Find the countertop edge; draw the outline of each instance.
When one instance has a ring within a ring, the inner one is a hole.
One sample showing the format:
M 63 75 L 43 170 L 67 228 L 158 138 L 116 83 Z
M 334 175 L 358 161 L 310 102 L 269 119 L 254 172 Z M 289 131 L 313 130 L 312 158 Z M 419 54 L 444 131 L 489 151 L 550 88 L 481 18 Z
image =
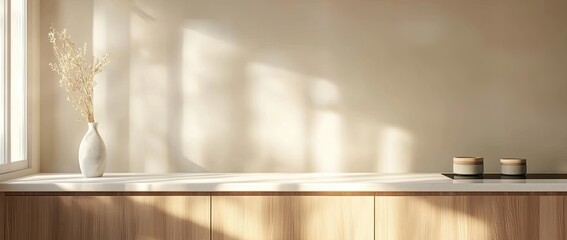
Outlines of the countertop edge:
M 539 193 L 543 194 L 554 193 L 567 193 L 567 179 L 535 180 L 530 179 L 518 180 L 453 180 L 437 173 L 411 174 L 337 173 L 233 173 L 165 174 L 125 174 L 115 173 L 102 178 L 86 179 L 77 174 L 35 174 L 11 180 L 0 182 L 0 192 L 13 193 L 38 192 L 66 192 L 89 193 L 106 192 L 141 193 L 145 192 L 164 193 L 174 192 L 191 194 L 212 193 L 244 194 L 303 193 L 355 194 L 404 193 L 450 193 L 454 192 L 469 193 Z

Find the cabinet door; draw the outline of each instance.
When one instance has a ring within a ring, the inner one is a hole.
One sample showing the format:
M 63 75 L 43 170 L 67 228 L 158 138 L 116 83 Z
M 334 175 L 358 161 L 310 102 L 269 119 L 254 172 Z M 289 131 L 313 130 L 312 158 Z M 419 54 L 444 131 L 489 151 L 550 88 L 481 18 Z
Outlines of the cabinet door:
M 541 240 L 554 239 L 567 239 L 566 230 L 567 226 L 566 223 L 567 213 L 567 209 L 565 206 L 567 203 L 567 198 L 559 196 L 543 196 L 538 199 L 540 200 L 539 207 L 540 212 L 539 213 L 540 220 L 539 225 L 539 235 Z
M 362 239 L 373 239 L 373 196 L 213 196 L 212 203 L 212 239 L 216 240 L 223 239 L 307 239 L 312 240 L 323 239 L 327 240 L 338 239 Z
M 519 240 L 524 239 L 528 240 L 539 239 L 564 239 L 565 217 L 563 206 L 563 197 L 515 196 L 377 196 L 375 201 L 376 221 L 376 239 L 512 239 Z
M 165 239 L 210 239 L 209 196 L 6 196 L 6 239 Z

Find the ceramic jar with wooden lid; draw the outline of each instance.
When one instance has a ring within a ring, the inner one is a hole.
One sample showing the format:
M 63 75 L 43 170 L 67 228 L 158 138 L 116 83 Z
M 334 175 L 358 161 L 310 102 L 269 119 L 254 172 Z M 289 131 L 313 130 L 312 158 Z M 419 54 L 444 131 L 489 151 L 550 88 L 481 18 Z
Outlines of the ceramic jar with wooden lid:
M 525 175 L 527 172 L 527 161 L 526 159 L 518 158 L 502 158 L 501 160 L 500 158 L 501 168 L 501 174 L 506 175 Z
M 453 160 L 453 173 L 457 175 L 479 175 L 483 174 L 484 171 L 483 158 L 479 157 L 454 157 Z

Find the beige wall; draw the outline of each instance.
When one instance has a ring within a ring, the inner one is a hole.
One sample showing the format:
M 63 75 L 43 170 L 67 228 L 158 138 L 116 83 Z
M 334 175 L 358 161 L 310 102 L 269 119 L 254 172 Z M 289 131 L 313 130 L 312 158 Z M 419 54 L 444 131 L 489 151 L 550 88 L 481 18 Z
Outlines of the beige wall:
M 41 0 L 42 53 L 41 82 L 41 171 L 46 172 L 78 172 L 77 149 L 86 126 L 65 100 L 65 95 L 47 65 L 52 58 L 47 39 L 48 26 L 52 22 L 58 27 L 67 27 L 76 40 L 93 46 L 95 54 L 110 52 L 112 61 L 104 74 L 99 76 L 96 91 L 95 115 L 108 148 L 107 172 L 318 172 L 438 172 L 451 170 L 451 157 L 455 155 L 477 155 L 486 157 L 487 171 L 498 171 L 498 157 L 517 156 L 528 158 L 530 171 L 567 171 L 567 1 L 432 1 L 346 0 L 342 1 L 256 0 L 173 0 L 165 1 L 143 0 Z

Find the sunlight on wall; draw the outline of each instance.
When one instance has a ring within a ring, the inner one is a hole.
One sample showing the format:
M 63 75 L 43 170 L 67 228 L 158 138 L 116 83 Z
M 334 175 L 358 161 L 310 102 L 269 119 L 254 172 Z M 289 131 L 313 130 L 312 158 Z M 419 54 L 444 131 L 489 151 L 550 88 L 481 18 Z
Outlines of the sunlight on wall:
M 259 163 L 265 167 L 277 171 L 296 171 L 304 168 L 306 128 L 305 123 L 305 105 L 304 90 L 302 85 L 305 80 L 304 76 L 283 69 L 260 63 L 250 63 L 247 71 L 250 88 L 251 124 L 251 132 L 254 149 L 254 158 L 265 162 Z
M 131 14 L 130 20 L 131 24 L 131 32 L 130 81 L 130 119 L 133 119 L 130 123 L 130 171 L 167 172 L 169 163 L 163 159 L 168 159 L 167 118 L 167 106 L 168 68 L 165 62 L 165 51 L 161 51 L 166 46 L 162 43 L 164 37 L 159 34 L 159 27 L 148 23 L 135 14 Z M 144 38 L 135 37 L 140 35 L 145 36 Z M 155 50 L 150 52 L 148 48 Z
M 92 42 L 93 56 L 100 57 L 108 52 L 110 61 L 104 68 L 104 70 L 95 77 L 97 82 L 94 95 L 95 121 L 99 122 L 99 131 L 107 146 L 107 159 L 114 159 L 107 161 L 106 168 L 119 172 L 129 171 L 129 122 L 130 96 L 129 89 L 130 79 L 129 75 L 130 71 L 129 64 L 131 58 L 130 53 L 130 12 L 128 6 L 123 2 L 117 2 L 113 0 L 101 0 L 93 2 Z
M 98 130 L 105 143 L 107 150 L 112 157 L 112 147 L 116 144 L 114 136 L 111 131 L 109 131 L 113 122 L 108 115 L 108 112 L 106 108 L 108 99 L 108 95 L 106 89 L 108 89 L 108 69 L 97 74 L 95 77 L 96 84 L 94 88 L 94 94 L 95 96 L 93 100 L 95 122 L 104 123 L 99 125 Z M 108 30 L 107 28 L 106 13 L 103 6 L 106 1 L 99 1 L 97 2 L 93 2 L 93 11 L 92 42 L 93 56 L 99 57 L 108 52 L 107 35 Z M 107 168 L 112 165 L 111 161 L 108 161 Z
M 341 163 L 343 156 L 343 131 L 342 127 L 343 121 L 341 117 L 336 111 L 330 109 L 335 109 L 340 99 L 340 94 L 337 86 L 327 79 L 316 78 L 311 81 L 310 92 L 311 101 L 316 110 L 313 110 L 311 122 L 311 127 L 310 131 L 311 135 L 311 158 L 312 160 L 311 167 L 313 171 L 322 172 L 339 172 L 343 169 Z
M 340 94 L 337 86 L 328 80 L 324 79 L 313 79 L 310 90 L 310 94 L 312 102 L 316 107 L 333 107 L 339 102 L 340 98 Z
M 377 150 L 378 162 L 376 171 L 382 173 L 402 173 L 411 171 L 411 166 L 413 141 L 413 136 L 405 130 L 395 127 L 387 127 L 382 130 L 381 138 L 378 142 Z
M 446 169 L 446 151 L 466 150 L 496 157 L 503 151 L 520 153 L 542 160 L 533 162 L 530 169 L 540 171 L 567 171 L 566 155 L 567 129 L 557 129 L 567 121 L 567 111 L 561 111 L 567 101 L 564 63 L 567 59 L 566 31 L 557 31 L 567 19 L 565 1 L 527 1 L 523 4 L 509 4 L 504 1 L 469 2 L 456 4 L 447 1 L 407 4 L 394 1 L 311 1 L 307 4 L 302 1 L 218 1 L 64 0 L 45 0 L 39 10 L 40 82 L 41 141 L 41 172 L 79 172 L 76 156 L 77 147 L 85 130 L 84 125 L 72 123 L 79 115 L 65 102 L 66 92 L 57 86 L 57 76 L 47 65 L 54 57 L 46 37 L 51 21 L 59 28 L 67 27 L 78 44 L 93 41 L 94 55 L 110 52 L 110 64 L 98 77 L 99 83 L 95 95 L 95 114 L 108 151 L 107 172 L 192 171 L 192 160 L 209 170 L 219 172 L 312 171 L 313 158 L 330 158 L 344 172 L 370 171 L 387 172 L 438 172 Z M 509 115 L 532 116 L 512 125 L 502 120 Z M 449 121 L 452 112 L 468 109 L 456 122 Z M 438 90 L 441 94 L 418 96 L 421 90 Z M 478 100 L 470 100 L 471 91 L 482 93 Z M 404 131 L 382 131 L 384 126 L 393 126 Z M 277 94 L 266 93 L 263 88 L 280 88 Z M 159 161 L 159 168 L 144 165 L 150 161 Z M 472 135 L 466 142 L 452 140 Z M 526 138 L 514 137 L 517 132 L 525 133 Z M 545 84 L 532 80 L 539 75 Z M 266 102 L 252 102 L 250 98 L 258 98 Z M 271 73 L 249 74 L 251 70 Z M 487 170 L 498 170 L 496 163 Z M 324 145 L 341 145 L 339 149 Z
M 93 56 L 101 56 L 107 52 L 107 40 L 106 13 L 102 4 L 94 3 L 93 20 L 93 25 L 92 29 L 93 33 Z M 105 119 L 105 111 L 96 111 L 99 110 L 104 110 L 103 106 L 106 106 L 106 91 L 105 91 L 107 83 L 107 71 L 103 71 L 96 75 L 97 84 L 95 87 L 95 91 L 98 96 L 94 98 L 95 112 L 100 119 Z
M 211 26 L 206 22 L 200 21 L 190 21 L 185 23 L 182 36 L 182 60 L 181 73 L 182 77 L 181 90 L 181 129 L 181 151 L 185 161 L 190 161 L 200 166 L 214 165 L 215 160 L 222 165 L 225 160 L 230 161 L 231 149 L 223 142 L 231 138 L 236 132 L 233 127 L 236 121 L 233 112 L 238 109 L 234 99 L 238 97 L 227 92 L 234 89 L 233 86 L 237 85 L 240 78 L 236 72 L 235 67 L 239 61 L 241 53 L 237 46 L 229 42 L 221 40 L 204 33 L 201 29 Z
M 313 171 L 320 172 L 341 172 L 342 150 L 342 134 L 341 130 L 342 119 L 336 112 L 321 110 L 314 111 L 311 135 L 312 157 L 313 161 L 312 166 Z
M 182 153 L 186 158 L 196 162 L 198 164 L 204 164 L 204 147 L 206 136 L 206 132 L 204 128 L 204 123 L 200 121 L 199 114 L 199 106 L 198 102 L 199 92 L 199 78 L 198 73 L 200 72 L 199 65 L 199 54 L 202 46 L 198 45 L 205 45 L 201 42 L 206 42 L 206 38 L 197 32 L 185 29 L 183 33 L 182 60 L 182 96 L 182 130 Z

